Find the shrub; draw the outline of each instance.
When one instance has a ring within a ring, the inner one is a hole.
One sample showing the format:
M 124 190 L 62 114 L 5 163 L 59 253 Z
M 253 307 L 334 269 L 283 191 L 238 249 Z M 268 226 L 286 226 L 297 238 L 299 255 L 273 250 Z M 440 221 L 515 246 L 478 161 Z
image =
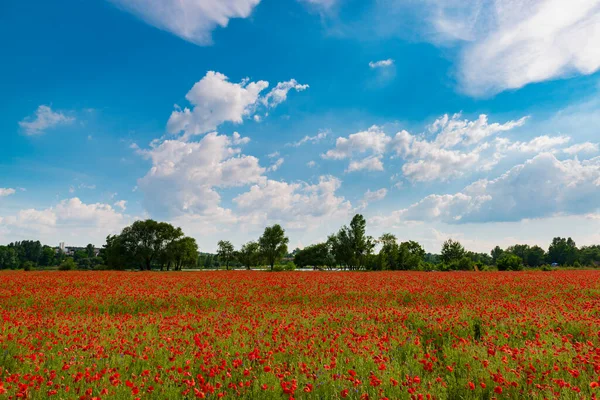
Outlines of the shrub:
M 31 261 L 25 261 L 23 264 L 23 270 L 25 271 L 29 271 L 35 267 L 35 264 Z
M 60 264 L 59 269 L 60 271 L 64 271 L 76 269 L 78 267 L 77 266 L 73 259 L 73 258 L 68 257 L 70 258 L 68 258 Z
M 522 259 L 516 255 L 505 252 L 497 261 L 497 267 L 499 271 L 518 271 L 523 270 L 523 266 Z

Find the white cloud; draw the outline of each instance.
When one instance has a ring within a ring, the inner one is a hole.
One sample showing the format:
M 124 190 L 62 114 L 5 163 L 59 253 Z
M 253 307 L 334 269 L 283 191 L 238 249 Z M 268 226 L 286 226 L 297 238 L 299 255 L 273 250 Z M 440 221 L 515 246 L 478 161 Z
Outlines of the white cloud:
M 371 156 L 361 160 L 355 161 L 351 161 L 345 172 L 354 172 L 363 170 L 372 171 L 383 171 L 384 169 L 383 163 L 380 156 Z
M 359 204 L 359 209 L 363 209 L 367 207 L 370 203 L 377 201 L 383 200 L 386 196 L 388 192 L 386 188 L 382 188 L 380 189 L 375 191 L 367 190 Z
M 268 220 L 271 224 L 274 221 L 286 222 L 290 228 L 304 228 L 310 225 L 311 221 L 317 220 L 321 221 L 332 218 L 347 216 L 351 209 L 351 204 L 342 197 L 336 196 L 336 192 L 342 184 L 338 179 L 331 176 L 321 176 L 318 183 L 312 185 L 303 182 L 289 183 L 281 181 L 267 180 L 251 187 L 249 191 L 240 195 L 232 200 L 243 214 L 242 221 L 252 223 L 263 223 Z
M 299 84 L 294 78 L 289 81 L 285 82 L 279 82 L 276 87 L 271 90 L 262 100 L 264 105 L 269 108 L 273 108 L 287 100 L 287 96 L 289 91 L 293 89 L 297 91 L 303 91 L 309 88 L 309 85 L 305 84 Z
M 240 155 L 240 149 L 233 146 L 234 139 L 215 133 L 209 133 L 197 142 L 188 142 L 181 140 L 166 140 L 160 143 L 152 143 L 150 149 L 138 151 L 152 161 L 152 167 L 144 177 L 138 180 L 138 186 L 144 193 L 144 201 L 147 208 L 154 214 L 165 216 L 174 216 L 187 213 L 203 213 L 219 207 L 221 197 L 215 188 L 237 187 L 259 182 L 265 169 L 260 166 L 257 157 Z
M 494 134 L 511 130 L 524 125 L 528 117 L 523 117 L 515 121 L 511 120 L 503 124 L 497 123 L 489 124 L 487 115 L 481 114 L 476 120 L 470 121 L 466 119 L 460 119 L 462 114 L 458 113 L 450 117 L 446 114 L 436 120 L 428 128 L 429 132 L 436 134 L 435 144 L 442 148 L 450 148 L 460 144 L 469 145 L 478 143 L 484 139 Z
M 390 216 L 373 218 L 376 224 L 396 224 L 408 221 L 438 221 L 446 223 L 517 221 L 525 219 L 549 217 L 556 215 L 582 215 L 598 212 L 600 201 L 600 157 L 582 161 L 576 159 L 560 161 L 552 153 L 542 153 L 522 164 L 516 166 L 494 180 L 484 179 L 474 182 L 459 193 L 444 195 L 430 195 L 407 208 L 393 212 Z
M 546 135 L 538 136 L 527 142 L 522 142 L 518 141 L 513 143 L 501 141 L 497 142 L 500 150 L 509 152 L 514 151 L 525 153 L 537 153 L 551 150 L 566 144 L 570 141 L 570 137 L 566 136 L 559 136 L 553 137 Z
M 260 0 L 110 0 L 116 5 L 133 14 L 147 23 L 160 29 L 169 32 L 186 40 L 199 45 L 208 45 L 212 43 L 211 33 L 217 26 L 226 27 L 232 18 L 248 18 L 255 7 L 259 4 Z
M 322 155 L 323 158 L 328 159 L 334 159 L 338 160 L 348 158 L 355 154 L 361 154 L 370 151 L 376 154 L 383 154 L 386 150 L 388 144 L 392 139 L 386 135 L 380 127 L 373 125 L 368 130 L 355 133 L 348 136 L 348 138 L 340 137 L 337 138 L 335 148 L 328 151 Z
M 70 117 L 60 112 L 55 112 L 48 106 L 44 105 L 40 105 L 37 109 L 34 117 L 29 117 L 19 122 L 19 126 L 24 130 L 25 134 L 30 136 L 43 134 L 47 130 L 63 124 L 68 124 L 74 121 L 75 117 Z
M 464 90 L 471 95 L 488 95 L 508 89 L 516 89 L 533 82 L 539 82 L 575 74 L 589 75 L 600 68 L 600 28 L 600 0 L 575 0 L 566 6 L 563 0 L 520 0 L 508 2 L 501 0 L 496 0 L 484 3 L 479 0 L 468 0 L 464 3 L 471 6 L 465 11 L 473 17 L 467 37 L 468 42 L 461 56 L 459 77 Z M 459 31 L 463 29 L 458 22 L 465 19 L 466 15 L 462 13 L 452 13 L 449 7 L 439 6 L 440 13 L 436 21 L 438 28 L 450 35 L 461 36 Z
M 317 135 L 313 136 L 309 136 L 307 135 L 299 141 L 291 143 L 287 143 L 286 146 L 289 146 L 298 147 L 304 144 L 309 142 L 314 144 L 319 142 L 324 139 L 330 134 L 330 130 L 320 130 Z
M 4 238 L 9 241 L 25 239 L 39 239 L 46 243 L 51 243 L 68 240 L 73 244 L 83 245 L 90 241 L 98 245 L 102 244 L 107 234 L 115 233 L 131 221 L 131 217 L 119 213 L 108 204 L 98 203 L 88 204 L 84 203 L 78 198 L 64 199 L 53 207 L 40 210 L 34 209 L 23 209 L 12 215 L 6 216 L 0 219 L 0 238 Z
M 312 160 L 308 162 L 307 163 L 306 165 L 310 168 L 312 168 L 316 166 L 316 162 L 313 160 Z
M 389 67 L 394 65 L 394 60 L 392 59 L 386 59 L 384 60 L 377 61 L 375 62 L 373 61 L 369 62 L 369 67 L 373 69 L 380 68 L 384 68 Z
M 284 162 L 284 158 L 278 158 L 275 163 L 270 166 L 267 170 L 268 171 L 277 171 L 281 166 Z
M 116 202 L 115 201 L 114 206 L 119 208 L 123 211 L 127 210 L 126 209 L 127 200 L 120 200 Z
M 562 150 L 566 153 L 572 155 L 580 153 L 596 153 L 599 151 L 599 147 L 598 143 L 585 142 L 583 143 L 577 144 Z
M 250 82 L 247 78 L 238 83 L 231 83 L 226 76 L 218 72 L 210 71 L 201 80 L 196 83 L 186 95 L 187 99 L 193 107 L 181 109 L 177 107 L 172 113 L 167 124 L 167 131 L 172 134 L 184 133 L 184 137 L 201 134 L 214 130 L 224 122 L 239 124 L 243 122 L 244 118 L 248 118 L 255 114 L 259 106 L 273 108 L 285 100 L 290 89 L 305 90 L 309 85 L 300 85 L 294 80 L 280 84 L 261 99 L 260 95 L 270 84 L 266 81 Z
M 15 189 L 11 188 L 0 188 L 0 197 L 4 197 L 9 196 L 15 194 Z

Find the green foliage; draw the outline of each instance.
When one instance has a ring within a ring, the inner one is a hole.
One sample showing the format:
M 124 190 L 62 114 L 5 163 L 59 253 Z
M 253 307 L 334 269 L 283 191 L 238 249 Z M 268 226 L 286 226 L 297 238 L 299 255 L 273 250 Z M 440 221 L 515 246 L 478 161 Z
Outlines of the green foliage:
M 301 268 L 312 266 L 313 267 L 320 267 L 322 266 L 331 267 L 335 265 L 335 258 L 331 253 L 329 243 L 326 242 L 308 246 L 301 250 L 296 251 L 294 255 L 294 264 Z
M 264 233 L 259 239 L 258 244 L 259 244 L 260 252 L 271 269 L 272 271 L 275 264 L 285 256 L 287 252 L 287 245 L 290 239 L 285 236 L 285 230 L 279 225 L 277 224 L 270 227 L 266 227 Z
M 335 258 L 337 264 L 341 265 L 350 269 L 361 269 L 365 264 L 366 259 L 370 255 L 374 248 L 375 242 L 372 237 L 366 235 L 366 221 L 362 215 L 356 214 L 352 219 L 349 227 L 344 225 L 336 235 L 331 235 L 328 239 L 328 243 Z
M 577 258 L 578 254 L 578 250 L 574 241 L 569 237 L 568 239 L 557 237 L 555 237 L 549 247 L 548 254 L 548 261 L 551 263 L 556 263 L 562 266 L 569 265 L 573 265 Z
M 22 266 L 24 271 L 30 271 L 35 268 L 35 264 L 31 261 L 25 261 Z
M 73 270 L 77 268 L 77 264 L 75 262 L 73 258 L 69 257 L 70 258 L 66 258 L 61 264 L 60 263 L 59 270 L 64 271 Z
M 235 250 L 233 244 L 229 241 L 224 241 L 222 240 L 218 242 L 218 248 L 217 253 L 220 261 L 224 263 L 228 271 L 230 263 L 234 260 L 235 255 Z
M 239 262 L 249 270 L 253 267 L 258 266 L 261 260 L 260 245 L 256 242 L 252 241 L 243 245 L 240 250 L 237 254 L 237 258 Z
M 451 239 L 447 239 L 443 244 L 441 254 L 441 258 L 442 262 L 446 264 L 450 264 L 458 261 L 466 255 L 464 247 L 457 241 Z
M 187 268 L 195 267 L 197 263 L 198 253 L 198 247 L 195 239 L 190 237 L 183 237 L 172 241 L 167 245 L 164 254 L 164 258 L 163 262 L 167 265 L 167 271 L 171 267 L 175 270 L 182 270 L 184 267 Z
M 523 264 L 522 259 L 514 254 L 506 252 L 497 260 L 497 266 L 499 271 L 518 271 L 523 269 Z

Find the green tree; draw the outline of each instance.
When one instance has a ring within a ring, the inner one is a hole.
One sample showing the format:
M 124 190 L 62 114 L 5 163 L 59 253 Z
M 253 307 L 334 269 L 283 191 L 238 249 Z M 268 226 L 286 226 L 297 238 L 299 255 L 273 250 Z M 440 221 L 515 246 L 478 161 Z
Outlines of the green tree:
M 509 252 L 505 252 L 497 261 L 497 266 L 499 271 L 517 271 L 523 269 L 523 263 L 521 258 Z
M 298 267 L 303 268 L 308 266 L 317 267 L 327 266 L 328 267 L 335 262 L 332 255 L 330 253 L 328 243 L 319 243 L 317 244 L 308 246 L 303 249 L 296 252 L 294 256 L 294 264 Z
M 19 267 L 19 261 L 17 253 L 14 247 L 4 246 L 0 246 L 0 269 L 15 269 Z
M 54 265 L 55 259 L 55 250 L 52 248 L 48 246 L 43 246 L 41 257 L 39 262 L 40 266 L 50 266 Z
M 444 263 L 449 264 L 454 261 L 458 261 L 466 255 L 464 247 L 457 241 L 451 240 L 453 239 L 449 239 L 443 243 L 441 254 L 441 258 Z
M 237 256 L 239 262 L 249 270 L 253 267 L 259 265 L 261 256 L 260 251 L 260 246 L 257 242 L 251 241 L 242 246 Z
M 195 239 L 190 237 L 183 237 L 170 242 L 167 246 L 166 251 L 168 255 L 168 265 L 172 265 L 174 270 L 180 271 L 185 267 L 195 267 L 197 263 L 198 253 L 198 247 Z
M 73 259 L 74 258 L 68 257 L 60 264 L 59 269 L 60 270 L 62 271 L 73 270 L 77 268 L 77 265 Z
M 490 254 L 491 254 L 493 264 L 496 265 L 497 263 L 497 261 L 504 252 L 505 251 L 498 246 L 495 247 L 495 248 L 491 250 Z
M 399 270 L 415 270 L 419 268 L 420 264 L 424 261 L 425 257 L 425 251 L 421 245 L 417 242 L 413 241 L 409 241 L 400 243 L 398 250 L 398 260 L 397 264 Z
M 366 258 L 370 255 L 374 248 L 375 242 L 372 237 L 366 235 L 366 221 L 362 215 L 356 214 L 352 219 L 349 227 L 344 225 L 336 235 L 330 236 L 328 240 L 337 263 L 350 269 L 361 269 L 365 264 Z
M 133 257 L 143 270 L 151 270 L 154 263 L 159 262 L 163 265 L 169 260 L 165 255 L 167 246 L 173 241 L 178 239 L 183 236 L 182 228 L 176 228 L 169 224 L 164 222 L 160 223 L 150 219 L 143 221 L 135 221 L 131 226 L 124 228 L 121 234 L 122 244 L 125 248 L 125 253 L 129 257 Z
M 93 258 L 96 256 L 95 251 L 95 249 L 93 244 L 88 244 L 85 251 L 86 251 L 88 259 L 89 258 Z
M 385 270 L 395 270 L 400 269 L 398 264 L 399 254 L 399 247 L 396 236 L 390 233 L 385 233 L 379 237 L 379 242 L 382 246 L 379 253 L 378 269 Z
M 258 241 L 261 253 L 272 271 L 276 262 L 286 255 L 287 251 L 287 245 L 290 239 L 286 237 L 284 229 L 280 225 L 276 224 L 266 228 L 263 234 Z
M 557 237 L 555 237 L 549 247 L 548 254 L 549 261 L 552 263 L 557 263 L 560 265 L 573 265 L 578 259 L 578 250 L 574 241 L 569 237 L 568 239 Z
M 228 271 L 230 263 L 234 260 L 235 252 L 234 246 L 231 242 L 222 240 L 218 242 L 218 246 L 217 253 L 219 258 L 221 262 L 225 263 L 226 268 Z
M 529 267 L 537 267 L 541 266 L 544 262 L 546 255 L 545 250 L 535 244 L 534 246 L 530 247 L 528 253 L 527 251 L 526 259 L 524 260 Z

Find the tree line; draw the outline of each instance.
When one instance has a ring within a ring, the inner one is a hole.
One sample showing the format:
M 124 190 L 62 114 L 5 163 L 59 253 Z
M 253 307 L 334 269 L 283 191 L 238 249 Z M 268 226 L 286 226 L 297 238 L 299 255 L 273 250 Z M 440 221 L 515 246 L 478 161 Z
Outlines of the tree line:
M 32 240 L 11 243 L 6 246 L 0 246 L 0 269 L 26 269 L 57 266 L 61 269 L 103 269 L 178 270 L 194 268 L 219 269 L 242 268 L 250 269 L 265 266 L 272 270 L 288 270 L 301 268 L 359 270 L 421 270 L 425 271 L 476 270 L 492 269 L 505 270 L 521 270 L 527 268 L 547 268 L 551 266 L 592 267 L 600 266 L 600 245 L 577 247 L 572 238 L 555 237 L 546 251 L 538 245 L 516 244 L 505 249 L 496 246 L 489 253 L 479 253 L 466 250 L 459 241 L 448 239 L 443 245 L 439 254 L 426 253 L 423 247 L 416 241 L 399 241 L 395 235 L 386 232 L 377 238 L 367 235 L 365 218 L 357 213 L 351 221 L 329 236 L 326 241 L 288 252 L 289 239 L 280 225 L 268 226 L 257 240 L 245 243 L 237 251 L 231 241 L 219 240 L 216 254 L 199 252 L 195 239 L 184 235 L 182 229 L 165 222 L 158 222 L 153 220 L 137 221 L 122 230 L 120 234 L 108 236 L 105 244 L 96 256 L 94 246 L 90 244 L 69 257 L 61 251 Z

